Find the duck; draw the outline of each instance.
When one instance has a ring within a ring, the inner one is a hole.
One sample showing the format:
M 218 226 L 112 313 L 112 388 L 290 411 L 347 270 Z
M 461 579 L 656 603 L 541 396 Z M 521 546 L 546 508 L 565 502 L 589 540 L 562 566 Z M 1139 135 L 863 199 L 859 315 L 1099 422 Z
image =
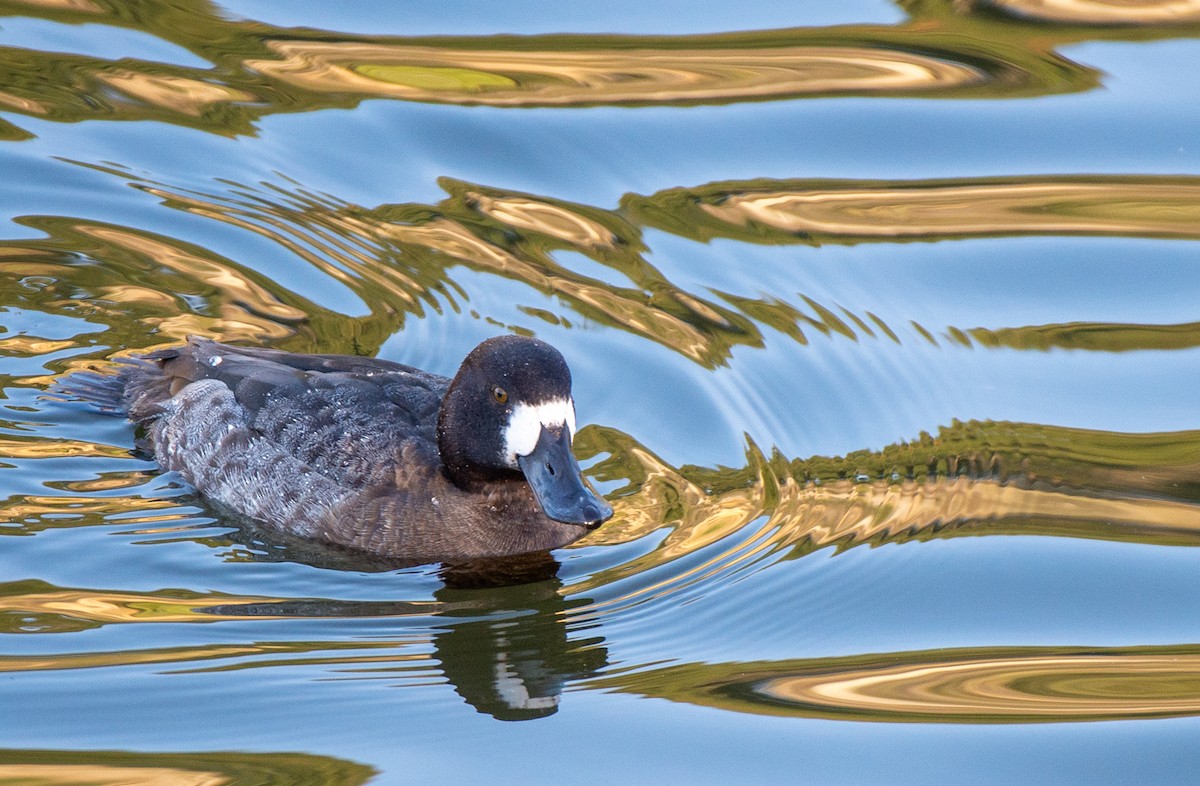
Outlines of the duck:
M 613 508 L 584 478 L 571 446 L 577 425 L 569 368 L 561 353 L 546 342 L 528 336 L 506 335 L 486 339 L 469 353 L 452 379 L 395 362 L 358 356 L 294 353 L 268 348 L 235 346 L 200 337 L 131 359 L 104 384 L 115 394 L 116 406 L 138 426 L 138 444 L 163 470 L 177 472 L 207 500 L 266 529 L 409 564 L 489 559 L 558 549 L 575 541 L 613 516 Z

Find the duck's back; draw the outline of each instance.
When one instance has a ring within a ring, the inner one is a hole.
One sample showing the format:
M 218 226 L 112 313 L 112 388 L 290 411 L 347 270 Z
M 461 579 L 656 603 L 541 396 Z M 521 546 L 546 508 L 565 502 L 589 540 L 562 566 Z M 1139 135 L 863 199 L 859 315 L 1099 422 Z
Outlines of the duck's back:
M 436 425 L 438 408 L 450 381 L 446 378 L 387 361 L 335 355 L 308 355 L 229 346 L 194 338 L 186 345 L 149 356 L 158 363 L 136 366 L 125 387 L 129 412 L 140 423 L 159 417 L 164 408 L 175 409 L 171 434 L 150 435 L 160 441 L 152 447 L 160 459 L 168 446 L 161 443 L 161 437 L 183 437 L 192 445 L 213 438 L 215 430 L 233 433 L 246 427 L 251 437 L 266 440 L 274 449 L 344 487 L 361 487 L 367 484 L 393 483 L 405 450 L 429 454 L 428 462 L 437 464 Z M 237 444 L 221 459 L 228 462 Z M 197 463 L 181 456 L 176 463 Z M 195 410 L 211 408 L 209 416 Z M 412 462 L 411 456 L 403 462 L 406 469 Z
M 388 361 L 331 355 L 305 355 L 229 346 L 194 338 L 183 347 L 157 352 L 122 373 L 125 405 L 132 419 L 144 427 L 143 442 L 164 469 L 178 471 L 206 496 L 239 513 L 288 532 L 403 558 L 456 551 L 453 534 L 424 509 L 432 498 L 456 496 L 441 471 L 436 438 L 437 413 L 449 379 Z M 362 515 L 365 508 L 378 508 L 378 500 L 389 500 L 392 518 Z M 407 527 L 397 520 L 401 514 L 412 520 Z

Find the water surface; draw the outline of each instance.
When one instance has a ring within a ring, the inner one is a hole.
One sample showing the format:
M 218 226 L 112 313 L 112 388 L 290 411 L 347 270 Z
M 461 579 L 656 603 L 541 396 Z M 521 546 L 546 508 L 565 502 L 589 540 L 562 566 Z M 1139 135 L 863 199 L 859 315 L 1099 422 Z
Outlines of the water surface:
M 1190 2 L 760 4 L 747 14 L 714 4 L 578 9 L 530 2 L 409 8 L 193 0 L 0 1 L 0 626 L 0 698 L 8 712 L 0 781 L 378 783 L 426 779 L 731 782 L 804 778 L 820 782 L 1190 781 L 1200 697 L 1200 428 L 1193 395 L 1200 380 L 1200 114 L 1195 105 L 1200 7 Z M 302 351 L 374 355 L 448 374 L 487 335 L 531 333 L 560 347 L 574 371 L 582 465 L 617 513 L 601 530 L 494 586 L 440 565 L 401 569 L 237 526 L 134 450 L 133 428 L 84 404 L 46 396 L 61 376 L 195 336 Z

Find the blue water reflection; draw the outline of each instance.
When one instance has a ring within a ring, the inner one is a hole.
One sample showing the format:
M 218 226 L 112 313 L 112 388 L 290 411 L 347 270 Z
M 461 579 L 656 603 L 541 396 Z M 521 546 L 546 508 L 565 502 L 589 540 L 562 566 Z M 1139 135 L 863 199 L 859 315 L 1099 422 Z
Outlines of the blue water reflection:
M 771 2 L 742 7 L 718 2 L 662 2 L 651 6 L 625 1 L 598 6 L 568 6 L 543 0 L 522 0 L 500 4 L 479 4 L 471 2 L 452 2 L 438 6 L 404 5 L 400 7 L 381 2 L 359 4 L 352 15 L 323 3 L 299 0 L 283 8 L 264 0 L 236 0 L 221 4 L 229 15 L 250 19 L 270 18 L 275 24 L 363 34 L 424 35 L 484 35 L 502 33 L 526 35 L 562 32 L 653 34 L 681 34 L 768 29 L 792 24 L 821 26 L 854 23 L 892 24 L 903 19 L 905 14 L 893 4 L 876 0 L 859 0 L 832 5 L 818 2 L 799 3 Z
M 212 65 L 182 48 L 171 44 L 149 33 L 144 33 L 107 25 L 67 25 L 40 19 L 6 17 L 0 29 L 0 44 L 6 47 L 22 48 L 93 57 L 108 60 L 130 58 L 194 68 L 205 68 Z

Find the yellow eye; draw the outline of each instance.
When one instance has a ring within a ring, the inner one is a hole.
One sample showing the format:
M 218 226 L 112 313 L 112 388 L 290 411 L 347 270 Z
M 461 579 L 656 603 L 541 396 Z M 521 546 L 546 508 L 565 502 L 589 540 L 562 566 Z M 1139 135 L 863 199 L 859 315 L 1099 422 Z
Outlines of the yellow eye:
M 497 402 L 503 404 L 508 400 L 508 394 L 504 389 L 496 385 L 492 390 L 492 395 Z

